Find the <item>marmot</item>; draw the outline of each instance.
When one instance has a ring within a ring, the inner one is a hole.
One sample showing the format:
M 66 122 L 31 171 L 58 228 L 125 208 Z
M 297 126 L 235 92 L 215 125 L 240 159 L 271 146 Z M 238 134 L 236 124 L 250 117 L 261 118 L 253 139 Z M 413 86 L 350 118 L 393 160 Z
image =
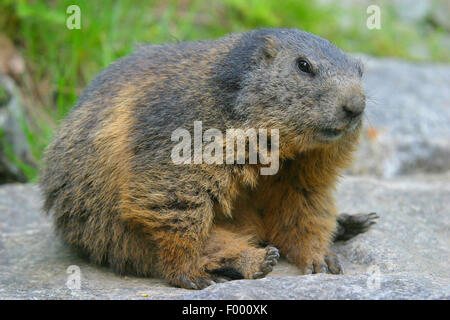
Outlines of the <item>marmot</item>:
M 350 226 L 353 233 L 363 231 L 373 222 L 373 214 L 342 220 L 337 236 L 337 213 L 332 195 L 340 170 L 349 164 L 360 134 L 365 97 L 361 84 L 362 64 L 327 41 L 310 33 L 294 29 L 259 29 L 248 32 L 232 34 L 221 39 L 161 45 L 142 45 L 132 54 L 113 63 L 91 82 L 67 117 L 46 152 L 44 169 L 39 183 L 45 198 L 44 210 L 52 212 L 56 229 L 66 242 L 96 263 L 108 265 L 120 274 L 161 277 L 182 288 L 200 289 L 219 281 L 261 278 L 271 271 L 281 254 L 305 273 L 341 273 L 339 262 L 328 250 L 334 236 L 345 240 L 343 229 Z M 279 171 L 273 175 L 260 175 L 257 164 L 174 164 L 170 157 L 174 144 L 170 135 L 178 128 L 192 130 L 194 121 L 202 121 L 203 128 L 216 128 L 224 132 L 229 128 L 266 128 L 279 130 Z

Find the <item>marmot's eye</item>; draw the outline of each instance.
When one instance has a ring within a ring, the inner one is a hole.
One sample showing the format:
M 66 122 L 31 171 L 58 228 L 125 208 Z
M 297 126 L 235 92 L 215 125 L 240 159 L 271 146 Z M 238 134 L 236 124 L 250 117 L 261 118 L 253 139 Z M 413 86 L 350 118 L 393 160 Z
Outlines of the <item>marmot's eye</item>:
M 309 73 L 309 74 L 312 73 L 312 69 L 310 63 L 305 60 L 301 59 L 297 61 L 297 65 L 298 67 L 302 72 Z

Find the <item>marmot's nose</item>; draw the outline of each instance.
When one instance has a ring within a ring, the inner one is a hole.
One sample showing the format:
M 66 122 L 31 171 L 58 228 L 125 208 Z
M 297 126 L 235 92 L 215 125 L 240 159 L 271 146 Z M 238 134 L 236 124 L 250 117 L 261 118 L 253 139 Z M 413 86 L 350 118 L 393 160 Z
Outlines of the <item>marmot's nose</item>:
M 361 93 L 357 93 L 359 94 L 353 95 L 342 105 L 342 108 L 348 118 L 355 118 L 361 115 L 363 112 L 365 108 L 365 96 Z
M 364 110 L 364 105 L 352 105 L 347 104 L 343 106 L 344 111 L 347 117 L 352 118 L 354 118 L 360 115 L 361 115 Z

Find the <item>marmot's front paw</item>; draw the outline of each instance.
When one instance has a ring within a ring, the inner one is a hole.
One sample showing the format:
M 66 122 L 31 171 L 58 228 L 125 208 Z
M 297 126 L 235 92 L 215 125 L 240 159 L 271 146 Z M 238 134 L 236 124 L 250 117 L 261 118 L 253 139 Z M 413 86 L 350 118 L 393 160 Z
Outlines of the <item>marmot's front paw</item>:
M 330 273 L 333 274 L 342 274 L 343 270 L 342 266 L 337 256 L 334 253 L 330 252 L 324 255 L 323 260 L 318 260 L 314 261 L 304 269 L 304 274 Z
M 262 278 L 273 270 L 273 267 L 277 264 L 280 257 L 278 249 L 274 247 L 270 246 L 266 248 L 266 253 L 265 257 L 263 261 L 260 265 L 260 271 L 257 272 L 252 275 L 253 279 L 257 279 Z
M 240 279 L 258 279 L 262 278 L 273 270 L 273 268 L 278 262 L 280 256 L 277 248 L 270 246 L 266 248 L 256 248 L 249 250 L 245 250 L 237 261 L 230 265 L 224 266 L 220 268 L 206 271 L 213 276 L 213 279 L 235 280 Z
M 206 271 L 210 275 L 203 277 L 189 277 L 185 275 L 178 276 L 175 280 L 171 281 L 174 285 L 188 289 L 203 289 L 211 285 L 232 280 L 245 279 L 258 279 L 262 278 L 272 271 L 274 266 L 278 263 L 280 256 L 278 249 L 271 246 L 269 246 L 264 249 L 256 249 L 247 251 L 243 253 L 238 262 L 233 265 L 226 266 Z
M 335 274 L 343 274 L 343 268 L 337 256 L 333 253 L 329 252 L 329 253 L 325 255 L 324 259 L 326 264 L 327 264 L 328 269 L 328 273 Z

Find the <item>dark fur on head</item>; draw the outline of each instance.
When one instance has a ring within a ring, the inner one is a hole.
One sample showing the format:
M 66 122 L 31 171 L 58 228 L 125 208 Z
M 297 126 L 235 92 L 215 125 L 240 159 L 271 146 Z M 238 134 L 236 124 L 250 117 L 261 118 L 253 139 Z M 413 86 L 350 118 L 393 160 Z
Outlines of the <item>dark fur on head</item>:
M 348 125 L 348 129 L 354 129 L 359 125 L 360 117 L 349 118 L 342 106 L 354 106 L 364 108 L 365 98 L 360 82 L 362 67 L 360 61 L 354 59 L 326 40 L 306 32 L 293 29 L 263 29 L 244 34 L 233 49 L 219 63 L 217 80 L 225 85 L 220 87 L 232 97 L 224 105 L 232 105 L 237 118 L 244 119 L 249 126 L 264 127 L 268 122 L 279 125 L 284 131 L 296 132 L 302 135 L 315 135 L 312 140 L 323 142 L 331 140 L 329 136 L 323 135 L 323 130 L 328 131 Z M 300 60 L 306 60 L 311 65 L 312 73 L 301 72 L 297 65 Z

